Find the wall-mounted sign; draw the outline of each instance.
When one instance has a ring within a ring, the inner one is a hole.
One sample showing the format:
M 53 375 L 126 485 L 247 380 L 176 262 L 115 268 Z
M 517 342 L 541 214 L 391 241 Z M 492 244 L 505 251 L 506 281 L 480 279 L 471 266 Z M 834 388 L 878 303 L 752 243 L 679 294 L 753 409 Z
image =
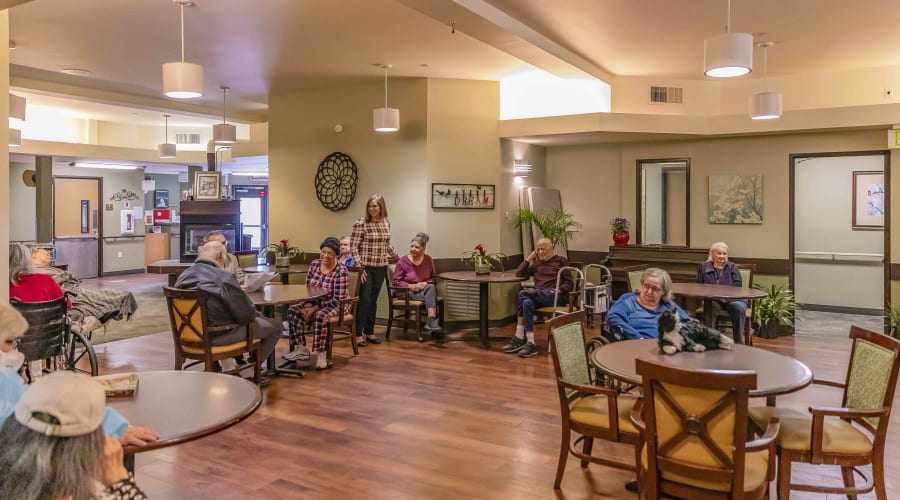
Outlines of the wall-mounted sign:
M 171 209 L 153 209 L 153 220 L 155 224 L 166 223 L 171 223 Z

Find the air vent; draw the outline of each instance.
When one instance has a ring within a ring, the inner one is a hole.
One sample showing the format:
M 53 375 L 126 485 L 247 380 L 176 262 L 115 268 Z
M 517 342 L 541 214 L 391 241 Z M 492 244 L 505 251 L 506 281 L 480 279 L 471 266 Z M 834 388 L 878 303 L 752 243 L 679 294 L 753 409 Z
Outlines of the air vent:
M 201 139 L 199 133 L 176 133 L 176 144 L 183 145 L 199 145 Z
M 675 103 L 679 104 L 683 103 L 683 88 L 673 87 L 666 87 L 650 86 L 650 103 Z

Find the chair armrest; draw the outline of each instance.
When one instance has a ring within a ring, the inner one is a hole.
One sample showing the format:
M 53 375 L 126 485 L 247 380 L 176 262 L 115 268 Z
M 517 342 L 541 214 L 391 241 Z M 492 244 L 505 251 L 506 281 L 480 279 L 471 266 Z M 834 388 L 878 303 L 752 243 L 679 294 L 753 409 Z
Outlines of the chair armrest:
M 875 410 L 863 410 L 840 407 L 818 407 L 810 406 L 809 411 L 812 415 L 812 427 L 810 437 L 810 443 L 811 459 L 812 463 L 822 463 L 823 459 L 824 421 L 825 416 L 835 416 L 846 419 L 870 417 L 882 417 L 882 419 L 889 414 L 890 408 L 885 407 Z
M 616 391 L 605 387 L 590 385 L 575 384 L 563 381 L 561 378 L 557 378 L 558 385 L 565 388 L 571 389 L 583 394 L 596 395 L 604 395 L 610 397 L 616 397 L 617 395 Z
M 409 305 L 410 297 L 410 289 L 401 287 L 395 287 L 389 284 L 389 293 L 393 299 L 401 299 L 405 301 L 407 306 Z
M 646 429 L 646 426 L 644 422 L 642 417 L 643 403 L 643 399 L 639 399 L 635 404 L 632 409 L 630 413 L 630 417 L 633 424 L 642 436 Z
M 339 310 L 337 315 L 338 319 L 336 326 L 339 327 L 343 326 L 344 322 L 345 310 L 350 309 L 352 310 L 352 304 L 359 301 L 359 296 L 355 297 L 351 297 L 345 298 L 340 300 L 339 306 Z
M 827 380 L 823 379 L 818 379 L 814 378 L 812 382 L 814 384 L 821 385 L 843 389 L 846 387 L 846 384 L 834 381 Z
M 767 478 L 770 482 L 775 479 L 775 466 L 776 460 L 773 459 L 776 453 L 776 444 L 775 439 L 780 429 L 779 418 L 771 418 L 763 435 L 755 440 L 746 443 L 745 448 L 746 453 L 767 450 L 769 453 L 767 471 Z

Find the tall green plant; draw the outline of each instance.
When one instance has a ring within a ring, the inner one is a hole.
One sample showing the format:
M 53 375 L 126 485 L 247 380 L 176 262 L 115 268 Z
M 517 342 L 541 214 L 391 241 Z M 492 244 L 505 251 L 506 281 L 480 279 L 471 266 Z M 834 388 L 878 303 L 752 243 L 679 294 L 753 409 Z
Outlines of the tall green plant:
M 892 305 L 888 311 L 888 315 L 890 327 L 891 335 L 896 338 L 900 338 L 900 305 Z
M 570 213 L 566 212 L 560 208 L 555 209 L 551 212 L 546 214 L 542 213 L 537 213 L 528 208 L 520 208 L 515 212 L 514 223 L 516 228 L 521 228 L 522 225 L 529 224 L 536 226 L 543 236 L 551 241 L 554 247 L 573 241 L 577 236 L 582 225 L 574 220 L 574 216 Z
M 797 308 L 795 295 L 784 285 L 780 285 L 772 284 L 767 287 L 761 284 L 755 284 L 754 288 L 766 292 L 766 296 L 756 300 L 755 307 L 755 319 L 757 323 L 761 325 L 773 320 L 788 326 L 793 326 L 793 313 Z

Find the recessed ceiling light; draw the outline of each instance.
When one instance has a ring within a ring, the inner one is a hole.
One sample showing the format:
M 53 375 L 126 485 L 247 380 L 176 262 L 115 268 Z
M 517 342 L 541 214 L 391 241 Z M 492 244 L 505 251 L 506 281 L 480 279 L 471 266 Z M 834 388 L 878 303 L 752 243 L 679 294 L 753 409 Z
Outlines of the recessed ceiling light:
M 66 68 L 59 70 L 63 73 L 76 76 L 88 76 L 92 75 L 92 71 L 84 69 L 76 68 Z

